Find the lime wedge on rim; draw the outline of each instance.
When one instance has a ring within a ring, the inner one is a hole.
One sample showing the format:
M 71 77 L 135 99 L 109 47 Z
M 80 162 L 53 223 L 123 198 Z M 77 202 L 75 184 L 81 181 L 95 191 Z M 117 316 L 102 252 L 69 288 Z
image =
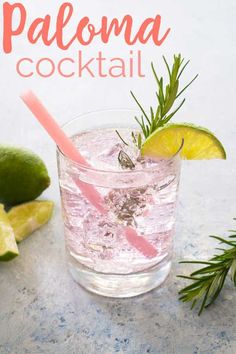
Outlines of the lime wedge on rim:
M 9 220 L 2 204 L 0 204 L 0 261 L 9 261 L 13 259 L 19 255 L 19 253 L 17 245 L 15 239 L 14 232 L 10 224 Z
M 177 153 L 184 139 L 184 144 L 180 154 L 181 158 L 191 160 L 214 159 L 226 159 L 226 153 L 223 146 L 213 133 L 203 127 L 199 127 L 192 124 L 184 123 L 179 124 L 169 124 L 157 130 L 147 138 L 141 149 L 142 156 L 151 157 L 156 158 L 154 157 L 170 158 Z
M 15 234 L 15 238 L 17 242 L 21 242 L 29 236 L 35 231 L 48 222 L 52 215 L 54 203 L 50 201 L 34 201 L 32 202 L 26 203 L 12 208 L 8 213 L 8 217 Z

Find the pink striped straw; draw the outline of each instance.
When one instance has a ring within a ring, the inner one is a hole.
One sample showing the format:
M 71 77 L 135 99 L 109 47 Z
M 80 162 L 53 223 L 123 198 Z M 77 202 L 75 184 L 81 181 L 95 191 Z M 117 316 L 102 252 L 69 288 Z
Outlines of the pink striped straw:
M 55 142 L 62 152 L 69 158 L 75 162 L 85 166 L 89 167 L 89 165 L 72 142 L 66 135 L 60 127 L 56 121 L 51 115 L 32 91 L 28 91 L 20 96 L 26 105 L 44 128 Z M 138 236 L 136 231 L 132 228 L 128 226 L 124 228 L 126 238 L 129 243 L 145 256 L 148 258 L 152 258 L 157 256 L 157 251 L 143 236 Z M 107 212 L 104 206 L 103 198 L 93 186 L 89 184 L 83 182 L 78 179 L 75 182 L 80 189 L 82 193 L 85 197 L 99 212 L 103 214 Z

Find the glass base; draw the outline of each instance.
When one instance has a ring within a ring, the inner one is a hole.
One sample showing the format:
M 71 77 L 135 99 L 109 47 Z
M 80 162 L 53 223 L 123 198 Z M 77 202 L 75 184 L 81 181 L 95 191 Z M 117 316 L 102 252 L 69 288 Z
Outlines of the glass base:
M 164 259 L 155 266 L 140 272 L 128 274 L 113 274 L 99 273 L 83 265 L 69 256 L 69 270 L 74 280 L 80 285 L 89 291 L 105 297 L 122 298 L 134 297 L 150 291 L 161 285 L 167 277 L 171 268 L 171 261 L 170 257 Z

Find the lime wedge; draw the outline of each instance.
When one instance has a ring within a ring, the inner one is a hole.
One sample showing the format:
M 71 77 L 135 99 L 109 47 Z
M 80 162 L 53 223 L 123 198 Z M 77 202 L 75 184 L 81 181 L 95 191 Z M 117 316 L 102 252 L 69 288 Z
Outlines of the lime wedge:
M 9 261 L 13 259 L 19 255 L 19 253 L 18 248 L 16 243 L 13 229 L 10 224 L 9 220 L 2 204 L 0 204 L 0 261 Z
M 8 213 L 8 217 L 15 234 L 15 238 L 17 242 L 21 242 L 29 236 L 35 231 L 48 222 L 52 215 L 54 203 L 50 201 L 34 201 L 32 202 L 26 203 L 12 208 Z
M 226 153 L 220 141 L 216 138 L 212 132 L 204 128 L 195 126 L 191 124 L 183 123 L 181 124 L 169 124 L 157 130 L 147 138 L 142 147 L 141 152 L 142 156 L 153 157 L 158 157 L 169 158 L 176 154 L 184 139 L 184 144 L 180 154 L 182 159 L 194 160 L 211 159 L 226 159 Z

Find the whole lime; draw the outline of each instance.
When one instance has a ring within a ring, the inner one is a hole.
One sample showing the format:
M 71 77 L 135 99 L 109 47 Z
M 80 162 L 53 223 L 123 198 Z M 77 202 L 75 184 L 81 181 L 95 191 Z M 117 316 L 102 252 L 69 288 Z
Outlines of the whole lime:
M 50 184 L 50 178 L 46 167 L 41 158 L 29 150 L 10 146 L 6 146 L 0 145 L 0 201 L 6 205 L 14 205 L 33 200 L 37 198 Z

